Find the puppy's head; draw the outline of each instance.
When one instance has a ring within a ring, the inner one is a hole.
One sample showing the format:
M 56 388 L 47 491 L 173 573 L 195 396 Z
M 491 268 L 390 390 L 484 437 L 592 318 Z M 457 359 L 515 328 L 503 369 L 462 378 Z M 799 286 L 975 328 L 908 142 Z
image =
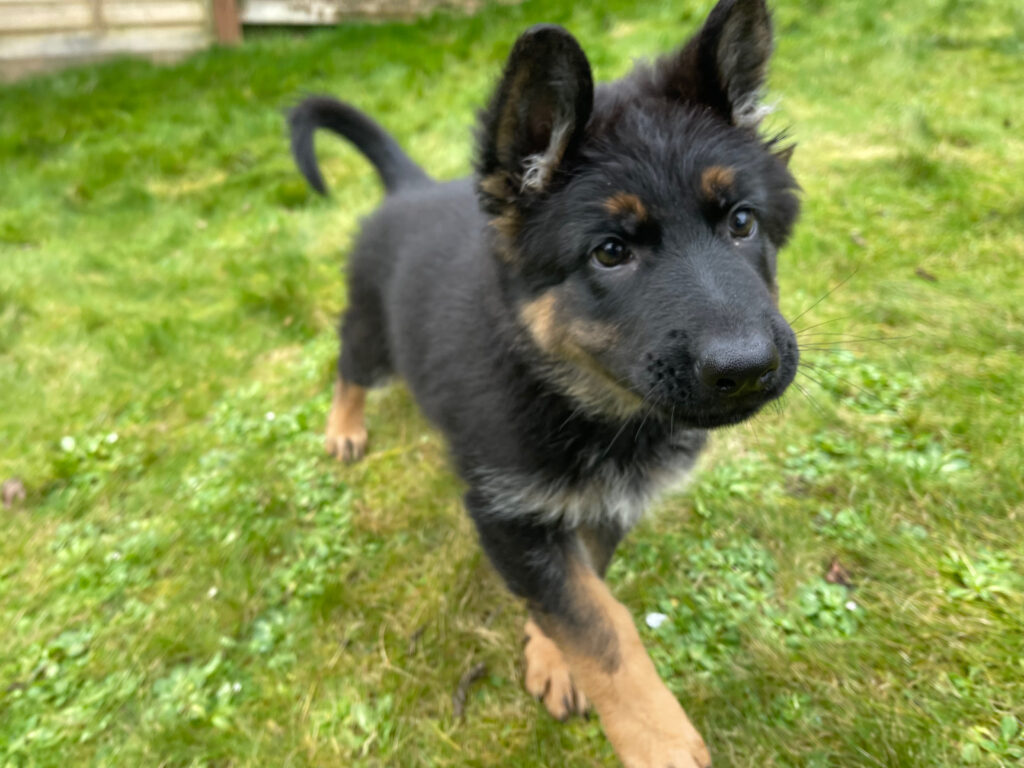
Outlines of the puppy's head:
M 758 135 L 759 97 L 772 47 L 770 18 L 762 0 L 720 0 L 701 30 L 679 51 L 595 91 L 587 59 L 572 35 L 557 26 L 538 26 L 527 31 L 516 42 L 495 95 L 481 119 L 477 166 L 479 194 L 491 221 L 506 300 L 537 367 L 562 392 L 592 414 L 623 420 L 643 411 L 696 427 L 715 427 L 743 420 L 783 392 L 795 375 L 798 354 L 794 334 L 777 309 L 776 252 L 786 242 L 798 212 L 796 183 L 787 168 L 788 152 Z

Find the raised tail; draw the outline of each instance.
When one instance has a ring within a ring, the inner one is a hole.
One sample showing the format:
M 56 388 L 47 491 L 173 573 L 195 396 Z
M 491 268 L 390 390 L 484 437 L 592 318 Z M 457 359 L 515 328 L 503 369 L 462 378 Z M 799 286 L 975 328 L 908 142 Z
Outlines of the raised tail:
M 288 118 L 290 129 L 292 154 L 299 169 L 313 189 L 324 196 L 328 193 L 318 166 L 314 150 L 313 135 L 318 128 L 325 128 L 347 139 L 369 159 L 378 172 L 388 193 L 392 193 L 401 188 L 431 181 L 430 177 L 412 160 L 383 128 L 366 115 L 350 105 L 328 96 L 313 96 L 307 98 L 289 111 Z

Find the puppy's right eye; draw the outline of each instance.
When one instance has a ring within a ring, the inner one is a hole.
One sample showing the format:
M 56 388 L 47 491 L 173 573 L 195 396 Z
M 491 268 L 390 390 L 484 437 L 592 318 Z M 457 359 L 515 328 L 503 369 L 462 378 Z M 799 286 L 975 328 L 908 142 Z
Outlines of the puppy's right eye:
M 757 225 L 757 220 L 753 210 L 749 207 L 745 206 L 738 206 L 731 211 L 729 215 L 728 225 L 730 234 L 733 238 L 740 240 L 752 237 L 756 231 Z
M 600 267 L 609 269 L 621 266 L 632 260 L 633 255 L 629 248 L 619 238 L 609 238 L 591 252 L 591 258 Z

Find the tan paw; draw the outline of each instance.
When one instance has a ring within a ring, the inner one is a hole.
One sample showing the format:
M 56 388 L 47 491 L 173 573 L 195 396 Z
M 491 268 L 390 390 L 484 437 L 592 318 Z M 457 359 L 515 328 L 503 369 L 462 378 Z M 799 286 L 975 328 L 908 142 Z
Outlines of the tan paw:
M 528 620 L 525 629 L 524 659 L 525 663 L 525 687 L 528 692 L 542 702 L 550 714 L 562 722 L 575 714 L 586 715 L 589 706 L 584 693 L 574 684 L 569 668 L 560 651 L 553 641 L 548 638 L 532 620 Z
M 609 722 L 610 718 L 604 718 L 605 728 L 619 756 L 626 768 L 709 768 L 712 763 L 710 753 L 703 739 L 667 690 L 663 689 L 665 696 L 659 691 L 652 702 L 646 702 L 636 708 L 644 712 L 631 711 L 620 720 Z M 657 704 L 654 708 L 649 707 L 651 703 Z
M 675 744 L 669 744 L 663 743 L 652 749 L 650 754 L 644 755 L 641 760 L 635 762 L 623 761 L 627 768 L 710 768 L 712 764 L 710 754 L 702 739 L 696 744 L 684 739 L 687 743 Z
M 685 725 L 686 726 L 684 736 L 687 742 L 688 749 L 696 764 L 701 768 L 709 768 L 712 764 L 711 755 L 706 743 L 701 735 L 687 718 Z
M 335 386 L 332 404 L 325 431 L 325 448 L 327 453 L 346 463 L 350 463 L 361 459 L 365 454 L 368 438 L 364 417 L 365 397 L 365 389 L 344 382 L 339 379 Z
M 328 433 L 325 439 L 325 449 L 327 453 L 346 463 L 350 463 L 360 460 L 365 454 L 368 441 L 368 434 L 365 428 L 348 434 L 334 434 Z
M 625 768 L 711 768 L 710 759 L 705 760 L 701 757 L 694 755 L 687 747 L 672 747 L 665 745 L 660 745 L 635 758 L 622 755 L 622 761 Z
M 606 734 L 623 764 L 628 768 L 706 768 L 711 765 L 710 754 L 705 743 L 674 696 L 661 679 L 643 644 L 628 610 L 611 595 L 606 586 L 592 571 L 581 568 L 574 572 L 576 595 L 587 597 L 598 620 L 592 622 L 587 635 L 577 628 L 563 640 L 562 650 L 573 671 L 574 677 L 592 700 Z

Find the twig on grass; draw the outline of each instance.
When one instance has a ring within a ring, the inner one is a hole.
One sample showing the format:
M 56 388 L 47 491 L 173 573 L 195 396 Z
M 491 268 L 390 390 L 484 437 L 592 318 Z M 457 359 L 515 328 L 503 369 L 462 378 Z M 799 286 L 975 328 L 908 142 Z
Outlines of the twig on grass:
M 456 719 L 463 719 L 466 700 L 470 686 L 485 674 L 487 669 L 486 663 L 479 662 L 466 671 L 461 677 L 452 698 L 453 704 L 453 713 Z

